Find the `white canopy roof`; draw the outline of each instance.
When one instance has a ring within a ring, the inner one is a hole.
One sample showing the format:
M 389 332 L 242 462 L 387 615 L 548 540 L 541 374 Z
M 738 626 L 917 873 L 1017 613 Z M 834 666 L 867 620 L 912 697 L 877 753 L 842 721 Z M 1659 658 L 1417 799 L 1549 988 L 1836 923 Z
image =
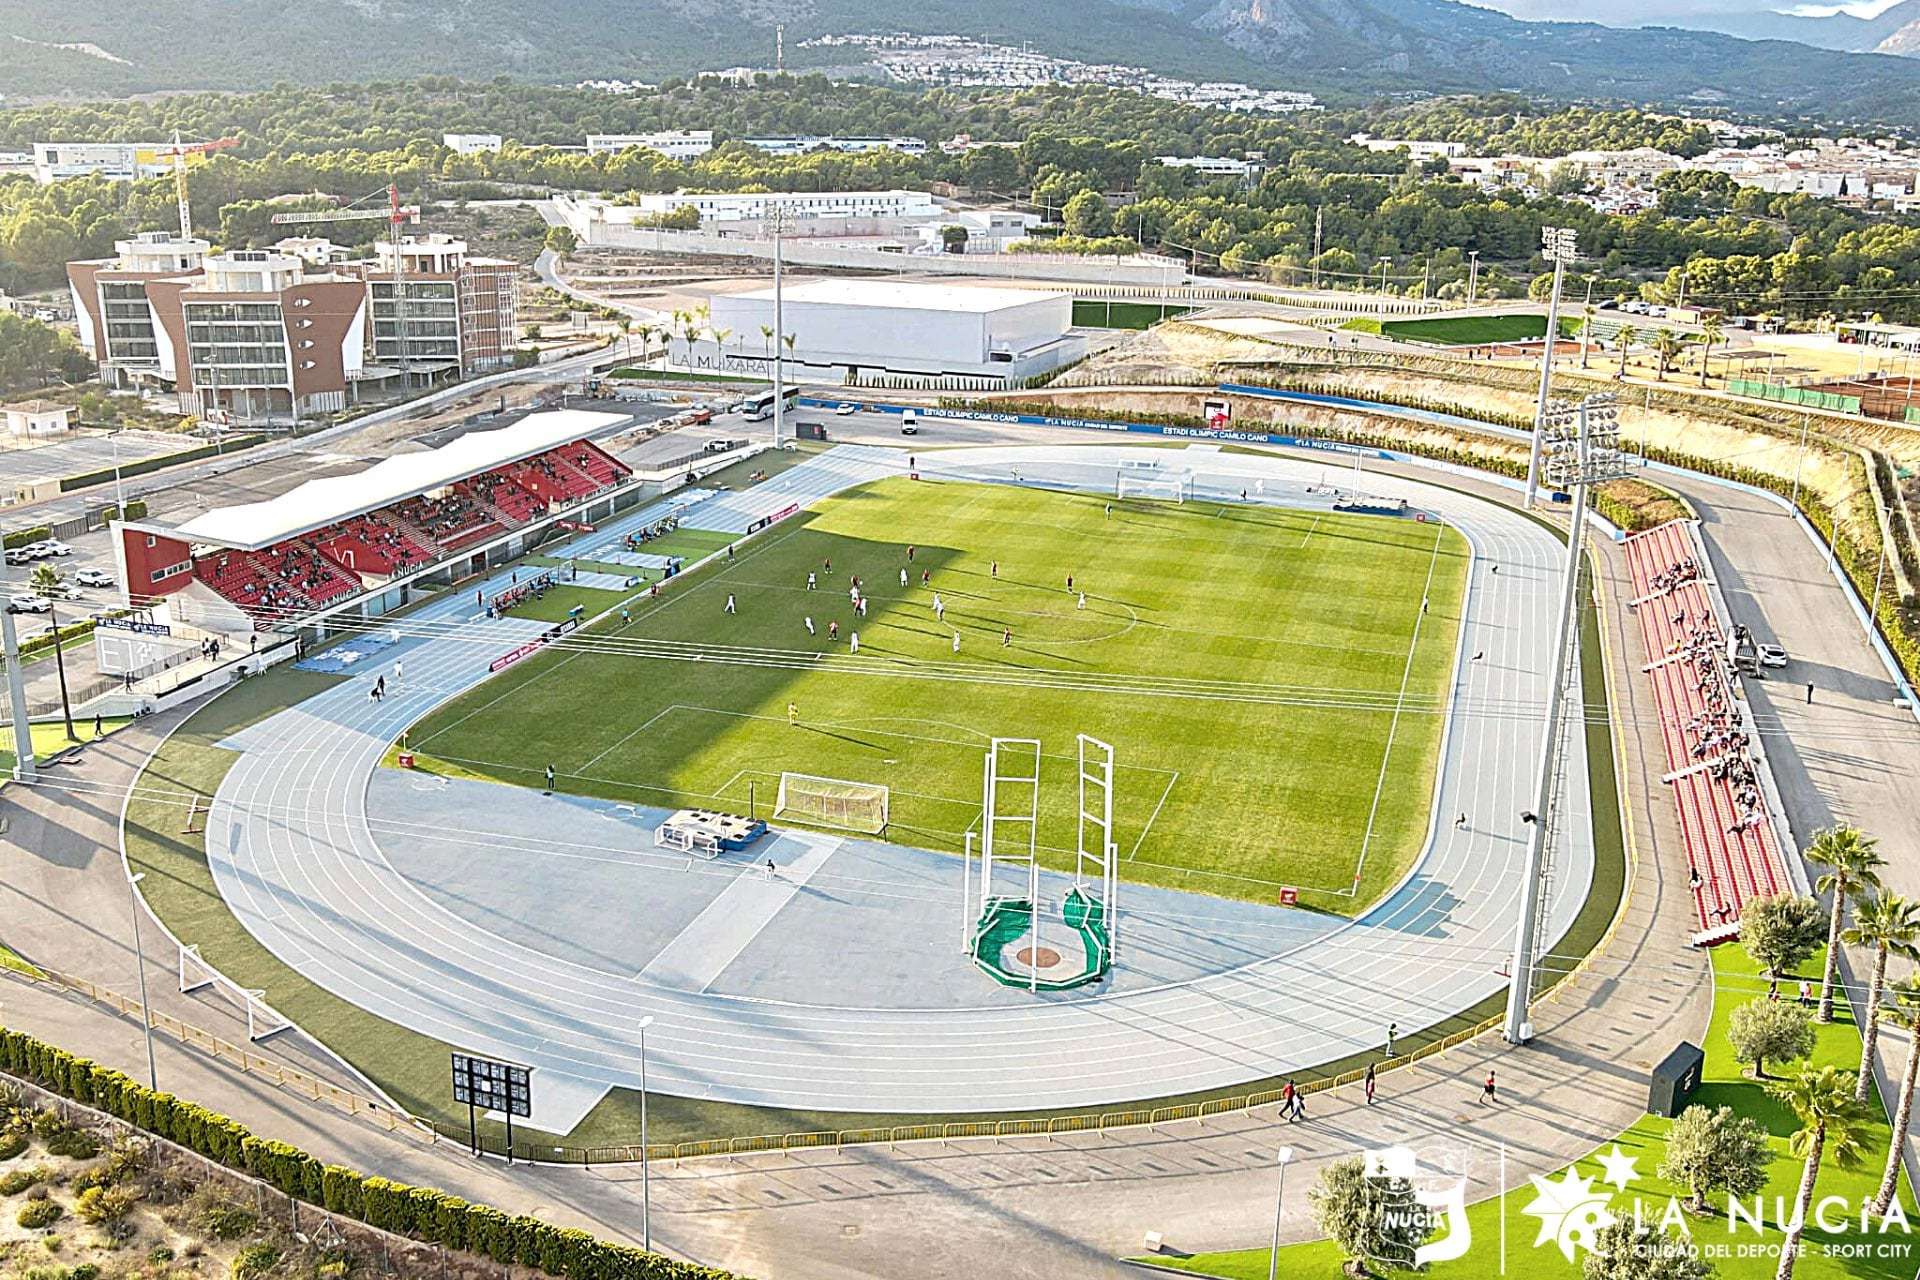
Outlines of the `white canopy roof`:
M 388 458 L 357 474 L 309 481 L 271 500 L 214 509 L 178 526 L 175 534 L 188 540 L 244 550 L 262 549 L 285 539 L 431 491 L 476 474 L 567 444 L 628 421 L 626 415 L 578 410 L 561 410 L 534 414 L 513 425 L 493 430 L 469 432 L 438 449 Z

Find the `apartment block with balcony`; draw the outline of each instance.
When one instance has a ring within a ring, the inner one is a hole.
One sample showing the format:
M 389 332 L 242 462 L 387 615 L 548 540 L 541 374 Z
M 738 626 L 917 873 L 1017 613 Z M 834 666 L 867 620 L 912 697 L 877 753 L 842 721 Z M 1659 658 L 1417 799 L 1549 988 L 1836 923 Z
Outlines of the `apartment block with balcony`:
M 374 259 L 348 264 L 346 268 L 365 281 L 371 297 L 371 358 L 383 376 L 401 376 L 408 385 L 504 368 L 511 365 L 517 309 L 517 264 L 469 254 L 467 242 L 439 233 L 399 241 L 400 269 L 396 284 L 393 244 L 380 241 Z
M 150 281 L 146 290 L 158 323 L 162 368 L 171 367 L 182 409 L 217 421 L 276 422 L 345 409 L 363 372 L 368 292 L 361 280 L 327 274 L 309 274 L 304 263 L 294 255 L 247 249 L 208 257 L 199 278 Z
M 161 337 L 148 295 L 148 284 L 155 280 L 197 278 L 210 251 L 209 242 L 166 232 L 145 232 L 115 243 L 116 258 L 70 262 L 67 271 L 81 346 L 93 357 L 101 381 L 117 390 L 174 390 L 174 372 L 163 358 Z

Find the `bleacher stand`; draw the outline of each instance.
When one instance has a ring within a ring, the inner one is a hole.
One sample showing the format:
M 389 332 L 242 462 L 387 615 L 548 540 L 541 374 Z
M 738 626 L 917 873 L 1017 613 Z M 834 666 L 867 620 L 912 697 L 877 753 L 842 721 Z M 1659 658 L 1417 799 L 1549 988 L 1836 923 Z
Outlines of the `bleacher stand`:
M 1750 727 L 1729 673 L 1727 627 L 1718 616 L 1702 571 L 1703 555 L 1689 522 L 1677 521 L 1626 538 L 1624 545 L 1634 590 L 1634 605 L 1649 659 L 1644 670 L 1652 683 L 1668 772 L 1689 864 L 1689 880 L 1699 926 L 1695 944 L 1711 945 L 1737 937 L 1741 909 L 1752 899 L 1793 891 L 1775 829 L 1767 812 L 1750 746 Z
M 368 578 L 384 579 L 436 563 L 486 540 L 524 526 L 560 507 L 572 505 L 616 487 L 632 472 L 591 442 L 583 440 L 460 480 L 431 497 L 422 494 L 257 551 L 219 550 L 195 558 L 194 576 L 253 617 L 257 626 L 266 627 L 366 588 Z

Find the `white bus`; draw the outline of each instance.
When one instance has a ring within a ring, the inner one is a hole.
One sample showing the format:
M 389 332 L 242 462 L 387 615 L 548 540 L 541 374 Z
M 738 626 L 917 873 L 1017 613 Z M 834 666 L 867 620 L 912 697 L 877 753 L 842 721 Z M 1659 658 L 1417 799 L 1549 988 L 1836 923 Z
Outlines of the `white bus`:
M 761 421 L 774 416 L 775 395 L 771 390 L 749 398 L 742 414 L 746 421 Z M 788 388 L 784 394 L 786 412 L 791 413 L 797 406 L 799 392 L 797 388 Z

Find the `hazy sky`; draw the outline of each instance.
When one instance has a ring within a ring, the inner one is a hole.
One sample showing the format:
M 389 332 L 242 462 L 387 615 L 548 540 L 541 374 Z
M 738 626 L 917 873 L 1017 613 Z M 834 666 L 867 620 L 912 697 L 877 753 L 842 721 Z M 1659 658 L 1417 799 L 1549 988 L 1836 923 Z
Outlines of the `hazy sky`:
M 1673 19 L 1693 15 L 1763 13 L 1770 10 L 1813 14 L 1828 14 L 1843 10 L 1865 18 L 1891 7 L 1899 0 L 1859 0 L 1849 3 L 1800 3 L 1795 0 L 1615 0 L 1604 7 L 1604 14 L 1596 12 L 1591 0 L 1472 0 L 1476 3 L 1526 19 L 1602 21 L 1614 26 L 1655 19 Z

